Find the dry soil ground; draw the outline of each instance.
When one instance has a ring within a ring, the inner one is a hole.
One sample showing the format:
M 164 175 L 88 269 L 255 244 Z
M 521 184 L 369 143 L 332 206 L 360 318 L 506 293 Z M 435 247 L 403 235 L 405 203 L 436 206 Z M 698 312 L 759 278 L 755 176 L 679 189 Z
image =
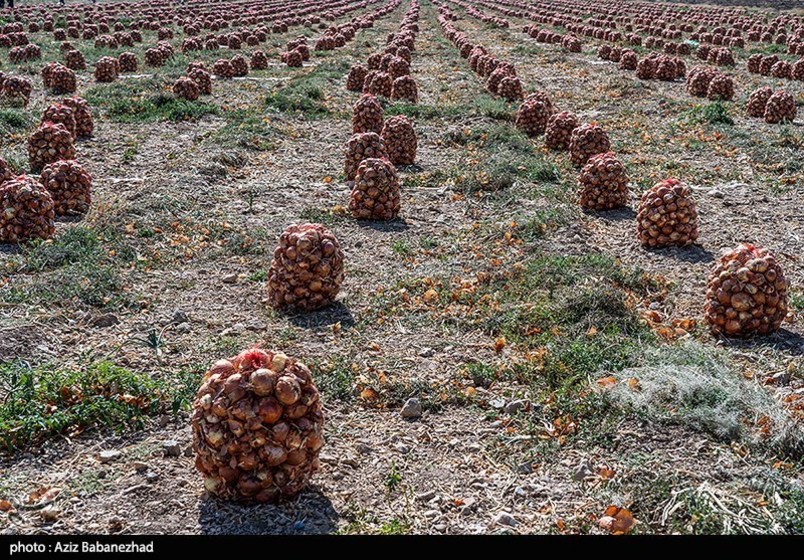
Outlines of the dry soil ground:
M 803 392 L 804 220 L 801 122 L 778 127 L 745 118 L 742 107 L 751 88 L 771 80 L 737 72 L 738 100 L 724 105 L 732 124 L 718 121 L 720 107 L 687 96 L 682 83 L 643 82 L 594 57 L 594 43 L 578 55 L 536 43 L 520 32 L 523 20 L 501 30 L 464 16 L 455 25 L 514 64 L 529 90 L 546 89 L 557 106 L 603 124 L 630 173 L 634 207 L 641 191 L 670 174 L 693 185 L 701 221 L 700 247 L 648 252 L 636 244 L 634 212 L 583 214 L 571 200 L 577 176 L 567 159 L 516 133 L 510 117 L 517 108 L 487 96 L 481 81 L 442 34 L 431 2 L 424 0 L 412 68 L 421 94 L 419 106 L 388 105 L 387 112 L 414 117 L 419 140 L 418 166 L 403 170 L 403 218 L 388 224 L 360 224 L 343 215 L 349 189 L 342 179 L 342 147 L 350 133 L 350 106 L 357 97 L 343 87 L 348 68 L 380 49 L 403 15 L 407 3 L 340 50 L 316 55 L 300 70 L 278 64 L 279 48 L 299 31 L 271 37 L 271 67 L 230 83 L 215 82 L 212 99 L 176 109 L 165 90 L 190 59 L 180 54 L 168 66 L 101 87 L 86 72 L 79 88 L 96 110 L 96 137 L 78 145 L 79 158 L 94 175 L 94 205 L 86 219 L 59 223 L 54 242 L 0 252 L 0 356 L 8 396 L 14 375 L 63 376 L 79 383 L 113 364 L 129 391 L 161 391 L 166 396 L 123 429 L 102 426 L 100 411 L 84 411 L 87 427 L 37 433 L 1 459 L 0 497 L 14 504 L 16 514 L 0 513 L 0 529 L 7 533 L 286 533 L 365 532 L 397 533 L 598 532 L 597 520 L 608 505 L 626 506 L 638 521 L 635 532 L 803 532 L 804 526 L 801 414 L 796 397 Z M 193 467 L 186 407 L 207 365 L 254 344 L 283 350 L 312 365 L 324 393 L 328 440 L 313 490 L 282 506 L 240 507 L 210 499 Z M 679 337 L 661 327 L 691 319 L 700 324 L 706 276 L 719 251 L 743 241 L 758 243 L 775 251 L 792 284 L 792 313 L 782 332 L 766 340 L 732 344 L 712 339 L 701 324 Z M 317 313 L 291 317 L 266 308 L 264 277 L 277 235 L 290 223 L 321 220 L 336 233 L 346 252 L 347 277 L 337 305 Z M 6 113 L 4 155 L 24 168 L 24 141 L 46 102 L 36 75 L 36 96 L 29 108 Z M 399 410 L 408 397 L 420 397 L 426 410 L 419 420 L 403 420 Z M 25 500 L 34 491 L 59 488 L 54 500 Z M 784 83 L 803 102 L 802 83 Z

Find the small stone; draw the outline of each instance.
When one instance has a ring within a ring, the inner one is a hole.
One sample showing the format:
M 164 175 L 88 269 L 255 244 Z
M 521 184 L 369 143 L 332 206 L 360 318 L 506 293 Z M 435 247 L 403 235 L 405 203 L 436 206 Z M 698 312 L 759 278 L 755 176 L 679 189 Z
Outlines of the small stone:
M 116 450 L 104 450 L 99 453 L 99 458 L 100 462 L 105 464 L 117 460 L 121 456 L 121 452 Z
M 707 194 L 712 197 L 720 199 L 724 198 L 724 193 L 721 191 L 717 189 L 710 189 Z
M 593 474 L 591 467 L 588 462 L 584 460 L 575 470 L 573 474 L 573 479 L 578 482 L 583 481 L 587 477 Z
M 326 453 L 321 453 L 319 456 L 319 460 L 321 463 L 330 464 L 334 465 L 338 463 L 338 458 L 333 455 Z
M 436 492 L 433 490 L 431 490 L 417 495 L 417 499 L 424 502 L 427 502 L 431 500 L 436 496 Z
M 149 467 L 147 463 L 136 461 L 132 463 L 132 466 L 137 473 L 142 473 L 147 471 Z
M 337 481 L 340 480 L 342 480 L 345 476 L 345 474 L 344 473 L 340 471 L 336 471 L 332 476 L 333 479 Z
M 175 329 L 175 333 L 176 332 L 180 334 L 186 334 L 192 331 L 192 327 L 189 323 L 185 322 L 182 323 L 178 324 Z
M 184 452 L 184 456 L 187 457 L 193 457 L 195 454 L 194 450 L 192 445 L 189 445 L 185 448 Z
M 435 525 L 434 526 L 434 530 L 439 531 L 437 532 L 442 532 L 446 531 L 447 527 L 445 524 L 437 524 Z
M 189 318 L 187 314 L 182 309 L 178 309 L 173 312 L 172 318 L 172 322 L 176 324 L 180 324 L 189 322 Z
M 238 275 L 235 273 L 230 273 L 232 274 L 227 274 L 222 276 L 221 279 L 222 282 L 228 284 L 232 284 L 236 283 L 238 279 Z
M 514 527 L 518 524 L 516 520 L 509 512 L 502 511 L 497 514 L 494 519 L 494 523 L 500 525 Z
M 406 454 L 410 452 L 410 449 L 406 444 L 402 443 L 398 443 L 393 446 L 393 448 L 397 451 L 402 454 Z
M 355 449 L 360 453 L 365 455 L 370 453 L 373 451 L 373 447 L 368 444 L 364 442 L 359 442 L 355 445 Z
M 525 400 L 514 400 L 505 405 L 504 412 L 510 415 L 514 415 L 521 411 L 527 410 L 529 406 L 529 401 Z
M 501 398 L 495 398 L 488 401 L 489 406 L 490 406 L 495 409 L 501 409 L 505 407 L 505 400 Z
M 157 481 L 159 478 L 159 474 L 155 472 L 151 471 L 145 474 L 145 478 L 149 483 L 153 483 Z
M 520 474 L 530 474 L 533 472 L 533 468 L 532 463 L 527 462 L 527 463 L 520 464 L 517 468 L 517 472 Z
M 408 419 L 412 419 L 421 417 L 423 412 L 421 404 L 418 398 L 410 398 L 404 405 L 401 411 L 401 417 Z
M 437 518 L 441 516 L 441 512 L 438 510 L 426 510 L 423 515 L 429 519 L 432 519 Z
M 179 457 L 181 454 L 181 446 L 177 441 L 173 440 L 165 440 L 162 445 L 163 452 L 166 457 Z
M 420 357 L 423 357 L 428 358 L 433 356 L 434 355 L 434 351 L 433 349 L 428 347 L 423 347 L 425 348 L 420 349 L 419 354 Z
M 124 526 L 123 520 L 118 517 L 114 517 L 109 520 L 109 532 L 118 532 L 122 530 Z
M 788 371 L 782 371 L 784 372 L 779 372 L 773 375 L 771 379 L 775 384 L 779 385 L 784 386 L 789 384 L 791 379 L 791 373 Z
M 115 325 L 120 322 L 117 316 L 113 314 L 105 314 L 95 318 L 92 322 L 92 326 L 99 328 L 107 328 Z

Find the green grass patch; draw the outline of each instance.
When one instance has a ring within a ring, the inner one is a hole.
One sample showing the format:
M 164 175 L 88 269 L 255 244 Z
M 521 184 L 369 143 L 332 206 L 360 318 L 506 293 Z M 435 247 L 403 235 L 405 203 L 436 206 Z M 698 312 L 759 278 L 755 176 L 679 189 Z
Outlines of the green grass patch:
M 252 150 L 265 151 L 272 150 L 278 131 L 265 120 L 261 115 L 248 111 L 238 110 L 224 113 L 227 123 L 213 137 L 216 144 L 235 145 Z
M 804 292 L 791 292 L 789 299 L 791 307 L 798 312 L 804 311 Z
M 523 218 L 522 220 L 517 220 L 518 224 L 517 233 L 525 242 L 532 243 L 539 239 L 543 238 L 547 233 L 568 222 L 569 216 L 567 212 L 559 207 L 552 207 L 545 209 L 536 211 Z
M 355 375 L 350 361 L 345 356 L 337 356 L 328 362 L 315 364 L 315 372 L 316 384 L 326 398 L 349 402 L 353 400 L 355 396 Z
M 389 306 L 399 316 L 409 315 L 410 300 L 424 302 L 424 293 L 435 290 L 437 299 L 430 293 L 426 306 L 419 307 L 419 312 L 435 312 L 439 322 L 449 324 L 460 330 L 480 329 L 492 337 L 504 337 L 508 344 L 514 344 L 525 350 L 539 350 L 540 359 L 510 366 L 511 371 L 522 381 L 553 389 L 577 385 L 599 371 L 618 371 L 636 364 L 641 353 L 641 346 L 654 340 L 650 331 L 640 323 L 632 303 L 654 285 L 640 270 L 626 270 L 604 254 L 592 253 L 579 256 L 536 254 L 516 266 L 486 274 L 468 285 L 464 279 L 449 277 L 402 282 L 392 297 L 401 298 L 403 303 Z
M 66 306 L 78 304 L 95 307 L 113 309 L 137 306 L 137 300 L 133 295 L 124 293 L 123 283 L 117 270 L 109 266 L 100 267 L 79 265 L 74 265 L 45 276 L 40 276 L 24 286 L 12 285 L 0 289 L 0 301 L 10 304 L 45 305 L 53 305 L 60 304 Z
M 543 184 L 560 182 L 561 176 L 557 166 L 536 152 L 530 139 L 519 131 L 507 124 L 496 124 L 489 127 L 468 131 L 450 131 L 444 135 L 444 141 L 462 146 L 467 149 L 467 154 L 461 163 L 450 168 L 441 169 L 409 179 L 415 184 L 434 187 L 449 184 L 457 191 L 469 193 L 480 191 L 494 192 L 508 189 L 518 182 Z
M 266 107 L 278 112 L 301 114 L 309 118 L 321 118 L 332 114 L 331 110 L 326 106 L 324 92 L 340 81 L 349 69 L 348 63 L 345 61 L 321 63 L 311 71 L 293 77 L 287 82 L 266 96 L 265 101 Z
M 699 124 L 722 125 L 733 125 L 734 121 L 726 104 L 720 101 L 716 101 L 703 105 L 698 105 L 682 113 L 682 117 L 688 122 Z
M 380 526 L 377 533 L 381 535 L 401 535 L 408 534 L 411 529 L 410 525 L 406 522 L 396 518 L 383 522 Z
M 82 226 L 76 226 L 67 229 L 64 233 L 52 240 L 36 240 L 22 246 L 23 265 L 27 271 L 44 271 L 67 265 L 90 261 L 95 262 L 103 257 L 104 250 L 100 236 L 92 229 Z
M 110 120 L 125 123 L 142 123 L 163 121 L 178 122 L 198 119 L 206 115 L 219 115 L 221 112 L 218 106 L 200 101 L 191 101 L 179 99 L 168 93 L 162 92 L 164 85 L 156 78 L 150 79 L 133 79 L 107 84 L 95 85 L 88 90 L 86 97 L 91 105 L 104 109 Z
M 31 115 L 24 111 L 19 109 L 9 108 L 0 109 L 0 133 L 8 135 L 23 131 L 34 124 L 34 120 Z
M 188 406 L 194 396 L 201 373 L 182 369 L 169 379 L 157 379 L 119 367 L 107 362 L 96 363 L 80 369 L 70 369 L 47 366 L 34 368 L 21 361 L 0 363 L 0 448 L 9 451 L 22 449 L 58 435 L 74 436 L 87 430 L 102 428 L 110 428 L 118 432 L 142 428 L 146 417 L 168 412 L 177 413 Z
M 407 240 L 402 239 L 394 242 L 391 246 L 392 251 L 396 254 L 400 256 L 405 257 L 410 256 L 415 250 Z
M 473 98 L 469 104 L 461 106 L 454 106 L 449 112 L 448 116 L 460 116 L 464 114 L 473 115 L 478 115 L 501 121 L 509 121 L 513 120 L 515 112 L 515 108 L 503 99 L 499 98 L 495 98 L 485 93 L 481 93 Z
M 312 207 L 307 207 L 300 212 L 299 218 L 307 222 L 316 223 L 320 223 L 324 225 L 331 225 L 346 221 L 347 217 L 335 214 L 332 210 Z
M 136 264 L 136 252 L 113 232 L 98 232 L 87 227 L 78 225 L 67 229 L 59 236 L 51 240 L 37 240 L 21 245 L 21 252 L 8 262 L 8 267 L 12 272 L 11 281 L 0 289 L 0 301 L 11 304 L 50 305 L 79 305 L 115 308 L 136 306 L 137 302 L 135 295 L 125 290 L 120 270 Z

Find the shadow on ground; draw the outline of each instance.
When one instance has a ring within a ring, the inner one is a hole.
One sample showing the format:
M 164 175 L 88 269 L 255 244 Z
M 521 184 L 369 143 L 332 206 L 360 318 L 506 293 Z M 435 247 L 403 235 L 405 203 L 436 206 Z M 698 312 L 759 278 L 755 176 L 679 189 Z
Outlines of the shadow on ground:
M 724 345 L 732 348 L 758 350 L 764 348 L 768 348 L 788 354 L 792 356 L 804 356 L 804 336 L 783 327 L 775 333 L 767 337 L 760 337 L 744 339 L 735 339 L 723 338 Z
M 710 251 L 698 245 L 687 245 L 689 246 L 679 247 L 675 246 L 655 249 L 647 249 L 645 250 L 660 255 L 664 255 L 680 261 L 691 263 L 708 263 L 714 261 L 714 254 Z
M 203 499 L 199 506 L 199 523 L 202 533 L 213 535 L 257 535 L 328 534 L 336 531 L 338 515 L 329 499 L 317 489 L 311 489 L 302 493 L 296 498 L 280 505 L 241 505 L 223 501 L 210 497 Z
M 409 227 L 408 223 L 402 219 L 394 219 L 396 220 L 388 221 L 362 220 L 358 221 L 358 226 L 368 229 L 372 229 L 379 232 L 401 232 L 406 231 Z
M 340 322 L 342 328 L 346 329 L 351 328 L 355 325 L 355 320 L 353 315 L 349 309 L 342 303 L 338 301 L 324 308 L 307 313 L 289 315 L 288 318 L 291 323 L 300 328 L 311 329 L 318 329 L 324 327 L 328 327 L 336 323 Z
M 637 214 L 631 207 L 624 207 L 606 211 L 594 211 L 583 209 L 586 215 L 598 217 L 602 219 L 614 222 L 623 221 L 632 221 L 636 219 Z

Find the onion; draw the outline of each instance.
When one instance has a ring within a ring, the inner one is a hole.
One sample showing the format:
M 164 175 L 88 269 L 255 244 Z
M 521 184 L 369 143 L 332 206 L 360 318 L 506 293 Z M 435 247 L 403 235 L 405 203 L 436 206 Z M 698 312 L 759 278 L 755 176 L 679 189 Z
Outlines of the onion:
M 298 382 L 294 377 L 286 376 L 281 376 L 276 384 L 276 397 L 283 405 L 294 405 L 301 397 L 301 389 Z

